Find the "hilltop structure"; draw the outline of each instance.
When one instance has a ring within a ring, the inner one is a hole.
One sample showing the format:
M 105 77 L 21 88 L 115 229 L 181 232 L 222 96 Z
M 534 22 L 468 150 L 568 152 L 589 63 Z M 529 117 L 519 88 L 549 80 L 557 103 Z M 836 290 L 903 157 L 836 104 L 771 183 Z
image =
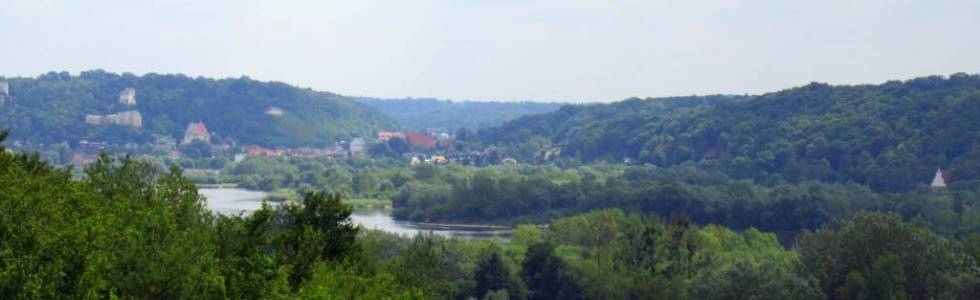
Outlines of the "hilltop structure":
M 284 112 L 281 108 L 273 106 L 271 107 L 270 107 L 264 112 L 268 115 L 276 117 L 280 117 L 284 115 Z
M 86 115 L 85 120 L 86 123 L 92 125 L 111 125 L 109 124 L 128 126 L 136 128 L 142 128 L 142 119 L 139 111 L 133 110 L 131 111 L 126 111 L 114 114 L 102 115 Z
M 183 138 L 181 142 L 181 145 L 191 144 L 190 143 L 196 140 L 200 140 L 209 143 L 210 141 L 210 134 L 207 129 L 203 122 L 193 122 L 188 125 Z
M 136 94 L 135 89 L 131 88 L 127 88 L 120 92 L 119 97 L 119 103 L 124 104 L 128 106 L 135 106 L 136 104 L 135 96 Z

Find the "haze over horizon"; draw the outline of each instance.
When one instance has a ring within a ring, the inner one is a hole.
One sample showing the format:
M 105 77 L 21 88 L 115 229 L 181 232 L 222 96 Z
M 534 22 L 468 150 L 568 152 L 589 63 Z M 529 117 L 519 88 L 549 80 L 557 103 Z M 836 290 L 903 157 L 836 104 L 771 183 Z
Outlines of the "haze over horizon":
M 980 26 L 980 2 L 944 1 L 913 3 L 831 1 L 827 3 L 788 3 L 780 1 L 704 1 L 677 3 L 662 1 L 623 1 L 610 4 L 597 1 L 392 2 L 387 1 L 274 3 L 255 1 L 174 1 L 166 3 L 35 1 L 14 0 L 0 3 L 0 28 L 5 28 L 5 46 L 0 48 L 0 76 L 35 76 L 51 71 L 77 72 L 94 69 L 136 73 L 177 73 L 220 78 L 246 76 L 348 95 L 393 98 L 409 97 L 491 101 L 614 101 L 632 97 L 654 97 L 699 94 L 760 94 L 817 81 L 835 84 L 861 84 L 931 75 L 980 72 L 980 40 L 971 37 Z

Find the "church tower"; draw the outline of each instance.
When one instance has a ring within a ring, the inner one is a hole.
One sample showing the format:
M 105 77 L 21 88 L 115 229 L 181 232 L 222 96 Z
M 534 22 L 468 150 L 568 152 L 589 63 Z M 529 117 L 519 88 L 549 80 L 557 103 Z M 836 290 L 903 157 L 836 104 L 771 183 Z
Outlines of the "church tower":
M 947 187 L 947 181 L 944 175 L 945 175 L 942 169 L 937 169 L 937 171 L 931 184 L 931 188 L 934 190 L 945 190 Z

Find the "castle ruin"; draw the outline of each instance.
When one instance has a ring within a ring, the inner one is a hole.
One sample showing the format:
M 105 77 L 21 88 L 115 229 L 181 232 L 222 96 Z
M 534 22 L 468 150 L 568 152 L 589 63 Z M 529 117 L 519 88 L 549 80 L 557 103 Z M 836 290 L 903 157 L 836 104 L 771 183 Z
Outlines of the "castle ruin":
M 128 126 L 136 128 L 142 128 L 142 118 L 139 111 L 133 110 L 113 114 L 103 115 L 86 115 L 85 120 L 86 123 L 92 125 L 110 125 L 108 124 Z
M 130 106 L 135 106 L 136 104 L 135 96 L 136 94 L 135 89 L 131 88 L 127 88 L 120 92 L 119 97 L 119 103 L 124 104 Z

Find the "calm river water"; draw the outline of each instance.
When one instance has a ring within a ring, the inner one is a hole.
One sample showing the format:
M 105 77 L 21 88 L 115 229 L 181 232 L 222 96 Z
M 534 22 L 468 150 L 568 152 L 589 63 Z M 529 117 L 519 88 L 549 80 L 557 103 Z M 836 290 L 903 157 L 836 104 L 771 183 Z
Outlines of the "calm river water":
M 435 226 L 422 223 L 393 220 L 388 210 L 358 210 L 350 217 L 354 223 L 365 228 L 403 235 L 413 236 L 418 233 L 430 231 L 436 234 L 449 237 L 468 238 L 494 238 L 509 239 L 510 232 L 506 230 L 498 230 L 462 229 L 451 226 Z M 266 196 L 265 192 L 233 188 L 216 189 L 212 188 L 201 188 L 198 192 L 207 198 L 208 207 L 213 211 L 220 214 L 231 215 L 242 213 L 247 214 L 261 207 L 262 198 Z M 274 206 L 279 203 L 269 202 Z

